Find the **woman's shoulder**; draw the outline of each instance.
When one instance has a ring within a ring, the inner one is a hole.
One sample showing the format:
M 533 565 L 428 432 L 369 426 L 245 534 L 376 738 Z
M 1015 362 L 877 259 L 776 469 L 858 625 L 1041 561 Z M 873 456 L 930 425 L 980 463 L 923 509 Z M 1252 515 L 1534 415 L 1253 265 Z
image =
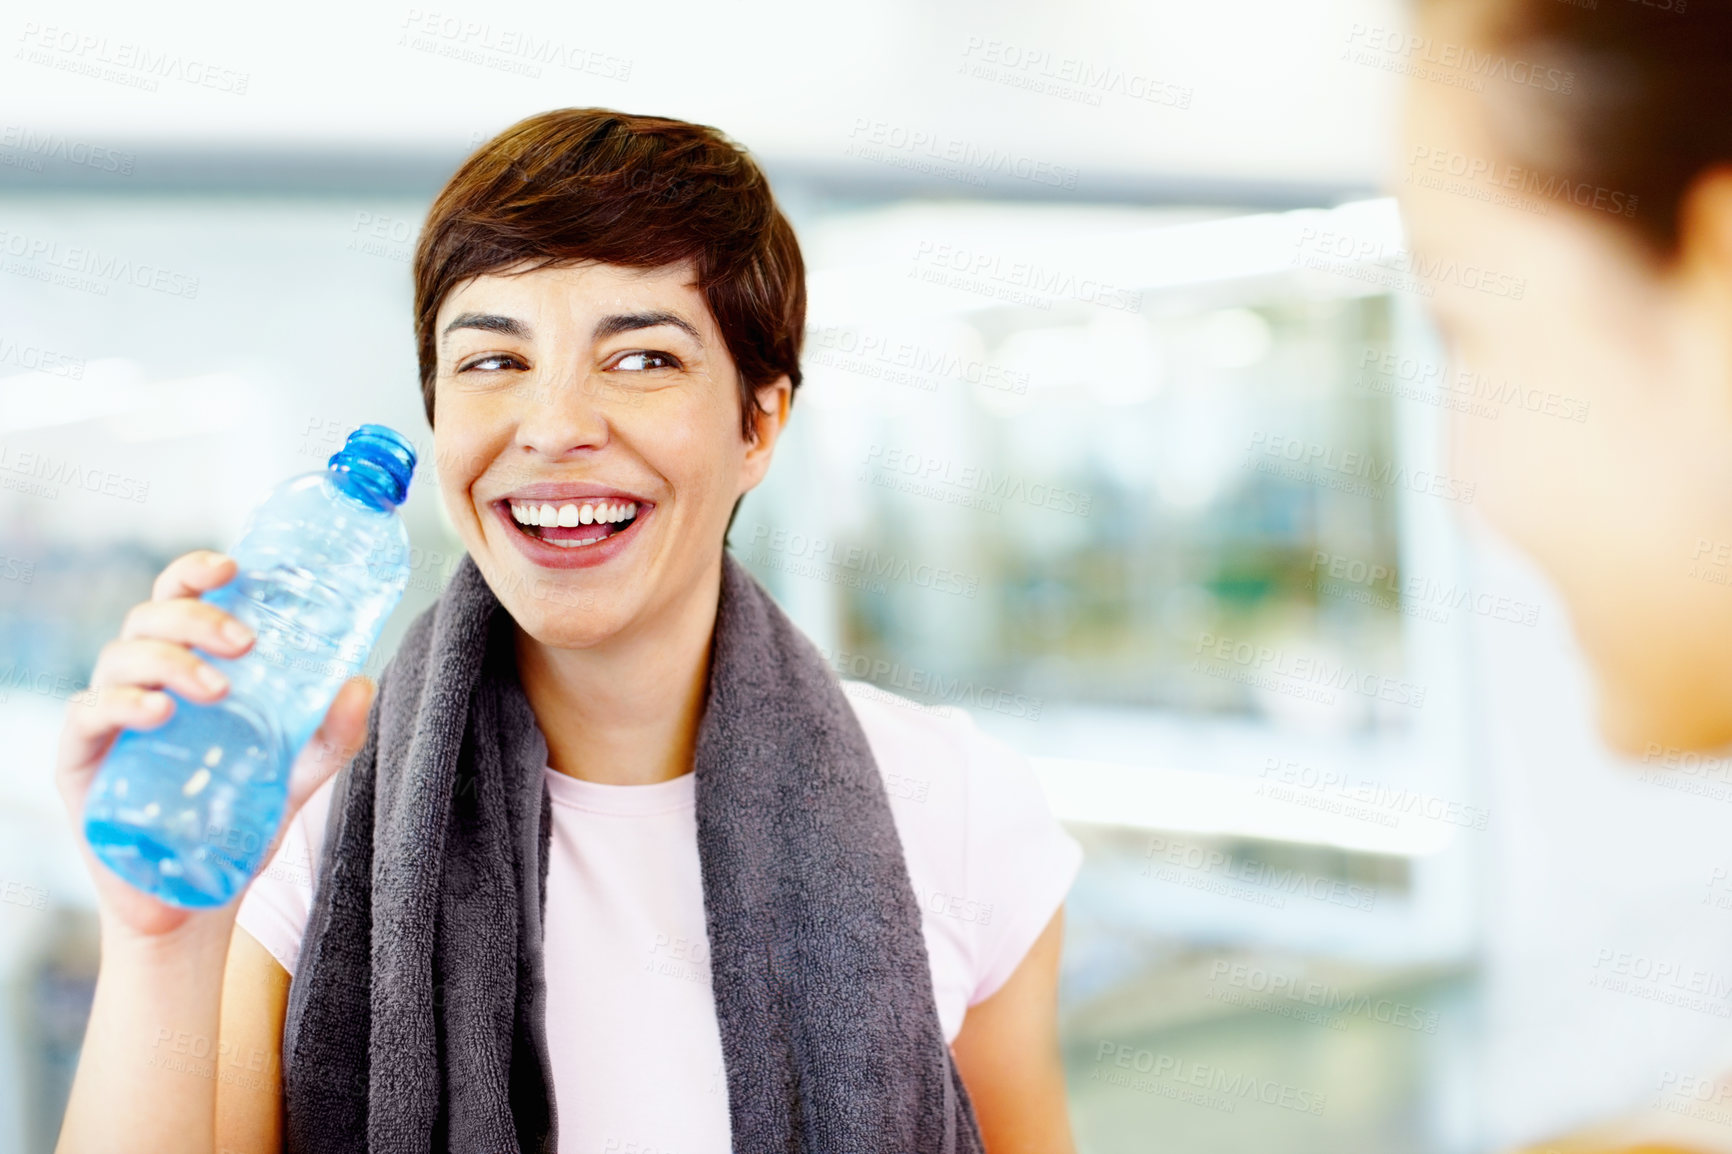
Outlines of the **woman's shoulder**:
M 969 713 L 956 707 L 924 705 L 863 682 L 843 681 L 842 687 L 856 713 L 883 778 L 913 887 L 931 936 L 949 941 L 962 961 L 958 963 L 969 1006 L 991 995 L 1008 978 L 1065 897 L 1084 858 L 1080 846 L 1055 817 L 1033 764 L 1011 744 L 984 731 Z
M 930 785 L 935 775 L 955 774 L 966 769 L 969 759 L 976 753 L 975 744 L 985 736 L 966 712 L 954 706 L 924 704 L 892 693 L 867 682 L 843 680 L 841 684 L 889 786 L 905 779 Z
M 892 797 L 975 809 L 995 796 L 1046 812 L 1044 794 L 1029 760 L 1010 744 L 982 729 L 969 712 L 955 706 L 923 704 L 862 681 L 841 681 L 841 686 L 861 725 Z

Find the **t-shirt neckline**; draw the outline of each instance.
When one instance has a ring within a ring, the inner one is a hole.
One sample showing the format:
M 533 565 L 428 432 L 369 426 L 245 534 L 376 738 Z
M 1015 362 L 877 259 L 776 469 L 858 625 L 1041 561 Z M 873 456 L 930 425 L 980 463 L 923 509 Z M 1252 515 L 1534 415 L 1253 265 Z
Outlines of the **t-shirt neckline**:
M 551 800 L 554 804 L 591 812 L 619 816 L 644 816 L 672 812 L 695 807 L 695 772 L 689 772 L 665 781 L 642 785 L 619 785 L 595 782 L 570 776 L 547 766 L 544 770 Z

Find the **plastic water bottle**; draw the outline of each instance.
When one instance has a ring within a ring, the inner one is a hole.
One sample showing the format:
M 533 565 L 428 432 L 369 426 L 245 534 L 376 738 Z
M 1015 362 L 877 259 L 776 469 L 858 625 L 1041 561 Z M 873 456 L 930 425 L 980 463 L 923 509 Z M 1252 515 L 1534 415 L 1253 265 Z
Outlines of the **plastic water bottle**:
M 156 730 L 122 732 L 92 784 L 84 812 L 85 834 L 97 857 L 133 886 L 175 906 L 203 908 L 224 905 L 257 873 L 286 806 L 289 770 L 344 682 L 358 672 L 409 581 L 408 537 L 397 508 L 406 496 L 417 457 L 407 439 L 385 426 L 362 425 L 324 469 L 287 480 L 253 513 L 231 553 L 239 565 L 232 581 L 202 596 L 251 627 L 257 638 L 252 650 L 234 660 L 205 656 L 231 680 L 228 693 L 214 704 L 195 704 L 176 695 L 172 718 Z

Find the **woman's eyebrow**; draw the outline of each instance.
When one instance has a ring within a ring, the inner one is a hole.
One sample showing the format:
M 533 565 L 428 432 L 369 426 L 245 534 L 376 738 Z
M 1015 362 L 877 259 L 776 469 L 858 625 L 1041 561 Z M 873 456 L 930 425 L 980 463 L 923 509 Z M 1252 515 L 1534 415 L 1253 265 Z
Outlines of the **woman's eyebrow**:
M 525 340 L 531 339 L 531 331 L 528 324 L 515 318 L 496 314 L 462 313 L 453 319 L 445 328 L 442 335 L 448 336 L 456 329 L 474 329 L 498 333 Z
M 702 339 L 695 327 L 677 314 L 662 310 L 650 310 L 642 312 L 609 315 L 602 318 L 595 327 L 593 339 L 598 341 L 620 333 L 666 325 L 679 328 L 701 343 Z

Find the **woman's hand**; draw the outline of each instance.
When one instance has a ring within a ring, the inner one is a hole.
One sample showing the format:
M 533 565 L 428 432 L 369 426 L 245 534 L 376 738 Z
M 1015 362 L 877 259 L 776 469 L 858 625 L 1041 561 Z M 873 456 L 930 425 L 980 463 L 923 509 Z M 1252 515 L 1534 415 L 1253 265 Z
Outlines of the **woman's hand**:
M 76 696 L 67 711 L 57 758 L 56 781 L 98 893 L 104 934 L 150 938 L 170 934 L 198 918 L 232 917 L 239 899 L 215 911 L 187 910 L 165 904 L 130 886 L 98 861 L 83 837 L 83 806 L 92 779 L 122 729 L 152 730 L 170 719 L 176 705 L 165 688 L 196 704 L 218 701 L 229 690 L 225 676 L 196 653 L 194 649 L 223 658 L 236 658 L 249 650 L 255 639 L 246 625 L 198 595 L 223 585 L 235 576 L 236 561 L 218 552 L 198 551 L 176 558 L 155 580 L 151 598 L 128 612 L 119 637 L 102 648 L 87 692 Z M 283 823 L 266 854 L 273 853 L 281 833 L 310 795 L 351 758 L 363 739 L 374 690 L 370 680 L 356 676 L 341 688 L 318 730 L 293 765 Z
M 155 581 L 152 598 L 129 611 L 119 637 L 103 648 L 95 667 L 90 691 L 75 698 L 67 713 L 57 758 L 56 781 L 98 893 L 102 957 L 89 1020 L 57 1150 L 65 1154 L 101 1154 L 122 1149 L 147 1154 L 209 1154 L 216 1149 L 217 1080 L 189 1075 L 178 1064 L 161 1061 L 163 1038 L 189 1038 L 218 1054 L 225 998 L 257 999 L 258 989 L 227 990 L 225 976 L 239 898 L 215 910 L 187 910 L 165 904 L 128 885 L 99 862 L 83 838 L 82 812 L 91 781 L 122 729 L 154 729 L 168 720 L 176 706 L 164 689 L 200 705 L 219 700 L 229 689 L 222 675 L 195 651 L 229 659 L 247 653 L 255 638 L 232 616 L 198 596 L 234 578 L 236 562 L 220 553 L 200 551 L 175 559 Z M 352 678 L 338 694 L 318 731 L 292 767 L 285 817 L 267 852 L 271 854 L 289 822 L 314 790 L 347 762 L 363 739 L 374 687 L 364 678 Z M 226 1103 L 229 1116 L 250 1117 L 248 1109 L 276 1114 L 275 1097 L 267 1105 Z

